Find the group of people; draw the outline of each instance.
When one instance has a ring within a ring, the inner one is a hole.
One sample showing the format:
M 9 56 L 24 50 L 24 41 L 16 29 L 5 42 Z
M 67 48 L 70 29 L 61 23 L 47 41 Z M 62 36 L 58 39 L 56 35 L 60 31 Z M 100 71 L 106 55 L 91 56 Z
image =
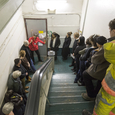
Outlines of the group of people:
M 85 44 L 85 37 L 83 36 L 79 36 L 79 33 L 74 33 L 74 36 L 75 40 L 73 44 L 72 55 L 72 64 L 69 66 L 74 68 L 71 70 L 74 71 L 76 75 L 74 82 L 74 83 L 78 83 L 79 86 L 83 86 L 83 84 L 86 88 L 86 93 L 82 93 L 83 100 L 84 99 L 90 101 L 95 100 L 95 104 L 93 112 L 93 115 L 114 115 L 115 113 L 115 19 L 112 19 L 109 24 L 110 34 L 111 38 L 107 39 L 103 36 L 96 35 L 96 34 L 92 35 L 87 39 Z M 23 45 L 20 50 L 19 54 L 19 58 L 14 59 L 14 65 L 13 70 L 9 76 L 7 85 L 8 89 L 5 95 L 4 99 L 5 103 L 2 109 L 2 112 L 6 115 L 24 115 L 25 108 L 27 99 L 26 94 L 29 91 L 25 90 L 29 88 L 30 87 L 25 86 L 25 80 L 26 78 L 28 82 L 31 82 L 31 78 L 28 74 L 33 73 L 37 70 L 36 69 L 34 65 L 35 63 L 34 56 L 34 52 L 36 53 L 39 61 L 42 61 L 38 48 L 38 41 L 45 45 L 45 42 L 41 41 L 38 36 L 39 35 L 35 34 L 27 40 L 25 40 Z M 65 40 L 63 44 L 62 53 L 63 60 L 66 60 L 70 52 L 69 46 L 71 42 L 71 38 L 72 32 L 68 32 L 65 38 Z M 53 32 L 51 38 L 50 46 L 50 50 L 56 51 L 55 52 L 55 61 L 57 58 L 57 52 L 59 48 L 60 42 L 60 37 L 57 33 Z M 91 115 L 91 113 L 86 110 L 83 110 L 82 115 Z M 95 84 L 96 86 L 93 85 Z
M 79 33 L 74 33 L 74 36 L 75 40 L 73 45 L 72 56 L 72 61 L 71 65 L 68 66 L 72 67 L 73 65 L 72 71 L 75 72 L 76 77 L 75 78 L 74 83 L 78 83 L 79 86 L 85 86 L 86 88 L 86 93 L 83 93 L 81 94 L 84 100 L 90 101 L 95 100 L 95 104 L 93 112 L 93 115 L 115 115 L 115 19 L 114 19 L 109 22 L 110 36 L 112 38 L 106 39 L 104 36 L 100 36 L 95 34 L 90 36 L 86 41 L 86 44 L 85 42 L 85 38 L 84 36 L 80 36 L 79 38 Z M 91 113 L 86 110 L 83 110 L 82 115 L 92 115 Z
M 14 60 L 14 64 L 13 71 L 10 73 L 7 84 L 8 88 L 7 93 L 6 91 L 5 97 L 4 99 L 5 103 L 2 109 L 2 112 L 6 115 L 24 115 L 25 108 L 27 99 L 26 93 L 28 93 L 28 92 L 26 89 L 30 88 L 27 86 L 25 86 L 25 79 L 27 79 L 27 82 L 31 82 L 31 77 L 28 75 L 31 73 L 35 73 L 36 69 L 34 65 L 35 63 L 34 56 L 34 52 L 36 53 L 39 61 L 41 62 L 42 60 L 40 56 L 40 54 L 38 48 L 38 42 L 42 42 L 40 43 L 45 44 L 45 42 L 41 41 L 36 33 L 35 35 L 34 33 L 33 37 L 31 37 L 27 40 L 25 40 L 23 45 L 22 46 L 19 52 L 19 57 L 15 59 Z
M 59 47 L 61 43 L 60 39 L 60 35 L 55 32 L 53 32 L 51 36 L 50 46 L 50 50 L 56 51 L 55 52 L 55 60 L 57 60 L 57 52 L 59 49 Z M 62 49 L 62 54 L 61 52 L 63 60 L 66 60 L 68 56 L 70 53 L 70 48 L 69 47 L 71 42 L 71 38 L 72 32 L 68 32 L 65 38 Z

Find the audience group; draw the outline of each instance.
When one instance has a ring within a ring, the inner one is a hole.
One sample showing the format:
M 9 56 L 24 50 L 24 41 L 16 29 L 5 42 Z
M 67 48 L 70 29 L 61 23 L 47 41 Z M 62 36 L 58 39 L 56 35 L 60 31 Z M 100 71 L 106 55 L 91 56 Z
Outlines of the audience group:
M 76 76 L 74 82 L 75 83 L 76 83 L 80 86 L 85 86 L 86 88 L 86 93 L 83 93 L 81 94 L 83 99 L 87 101 L 91 101 L 95 100 L 95 104 L 93 112 L 93 115 L 114 115 L 115 113 L 115 69 L 114 65 L 115 63 L 115 19 L 114 19 L 110 21 L 109 25 L 110 33 L 110 37 L 112 37 L 108 39 L 103 36 L 95 34 L 86 39 L 86 43 L 85 44 L 85 39 L 83 36 L 79 36 L 79 33 L 74 33 L 74 36 L 75 40 L 73 45 L 72 56 L 72 61 L 71 65 L 68 66 L 73 67 L 72 70 Z M 83 110 L 82 115 L 92 115 L 91 113 L 86 110 Z
M 24 43 L 21 48 L 19 52 L 19 57 L 15 59 L 14 60 L 14 64 L 13 71 L 10 73 L 7 84 L 8 88 L 8 89 L 5 95 L 4 101 L 5 103 L 2 109 L 3 114 L 8 115 L 24 115 L 25 108 L 27 99 L 26 93 L 28 93 L 27 88 L 28 90 L 29 86 L 27 86 L 26 87 L 25 82 L 31 82 L 31 81 L 30 73 L 35 73 L 36 69 L 34 65 L 35 63 L 34 58 L 34 54 L 33 56 L 34 50 L 36 53 L 39 61 L 42 61 L 39 53 L 38 46 L 38 42 L 42 42 L 40 43 L 45 44 L 45 42 L 44 42 L 39 39 L 37 34 L 36 34 L 32 36 L 34 37 L 30 37 L 29 40 L 25 40 Z
M 75 78 L 74 83 L 76 83 L 80 86 L 85 86 L 86 88 L 86 93 L 81 94 L 84 100 L 91 101 L 95 100 L 95 104 L 93 112 L 93 115 L 111 115 L 115 114 L 115 60 L 115 19 L 114 19 L 109 22 L 110 36 L 111 38 L 108 39 L 103 36 L 95 34 L 90 36 L 90 37 L 85 40 L 85 36 L 80 36 L 78 32 L 74 33 L 74 36 L 75 40 L 73 44 L 72 55 L 71 53 L 72 61 L 70 67 L 74 67 L 72 69 L 76 77 Z M 29 87 L 25 86 L 25 82 L 27 79 L 27 82 L 31 82 L 31 78 L 28 74 L 33 73 L 37 70 L 36 69 L 34 65 L 35 63 L 34 56 L 34 52 L 36 53 L 39 61 L 42 61 L 38 48 L 38 41 L 45 45 L 45 42 L 41 41 L 38 37 L 36 33 L 34 36 L 29 38 L 29 41 L 25 40 L 23 45 L 19 53 L 19 58 L 14 59 L 14 65 L 13 70 L 9 77 L 7 85 L 8 86 L 8 90 L 5 95 L 5 104 L 2 109 L 2 110 L 5 115 L 24 115 L 24 112 L 26 104 L 27 99 L 26 94 Z M 65 40 L 63 44 L 62 53 L 62 58 L 63 60 L 67 60 L 68 55 L 70 54 L 70 50 L 69 47 L 71 42 L 71 38 L 72 32 L 68 32 L 65 38 Z M 55 61 L 57 58 L 57 52 L 59 48 L 60 43 L 60 37 L 57 33 L 53 32 L 51 36 L 50 46 L 50 50 L 56 51 L 55 52 Z M 86 110 L 83 110 L 82 115 L 91 115 L 91 113 Z

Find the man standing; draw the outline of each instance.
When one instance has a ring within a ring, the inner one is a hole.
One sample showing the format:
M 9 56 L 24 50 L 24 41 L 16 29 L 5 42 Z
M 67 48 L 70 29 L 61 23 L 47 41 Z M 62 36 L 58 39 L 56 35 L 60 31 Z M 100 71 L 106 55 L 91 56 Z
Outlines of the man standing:
M 35 35 L 34 33 L 33 37 L 30 37 L 28 41 L 29 41 L 29 48 L 31 52 L 31 56 L 34 63 L 35 63 L 34 58 L 34 51 L 35 51 L 38 57 L 38 60 L 42 62 L 41 57 L 40 59 L 40 54 L 38 48 L 38 42 L 43 43 L 41 44 L 45 44 L 45 42 L 41 41 L 36 33 Z

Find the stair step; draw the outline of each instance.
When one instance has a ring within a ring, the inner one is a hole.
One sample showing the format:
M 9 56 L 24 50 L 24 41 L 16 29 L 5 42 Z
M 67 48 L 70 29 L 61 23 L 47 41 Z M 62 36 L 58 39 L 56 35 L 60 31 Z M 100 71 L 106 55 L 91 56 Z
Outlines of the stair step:
M 81 93 L 86 93 L 86 90 L 78 90 L 76 91 L 61 91 L 61 92 L 59 91 L 55 92 L 57 91 L 54 92 L 49 91 L 51 92 L 49 92 L 48 97 L 53 96 L 68 96 L 81 95 Z
M 79 102 L 85 102 L 85 100 L 80 96 L 82 95 L 77 95 L 73 96 L 58 96 L 50 97 L 48 98 L 51 104 L 54 103 L 52 104 L 56 103 L 54 104 L 59 103 L 66 103 Z
M 84 109 L 88 110 L 86 109 L 92 109 L 93 111 L 94 105 L 94 101 L 85 101 L 83 102 L 74 102 L 70 103 L 72 102 L 68 103 L 58 103 L 54 104 L 56 103 L 50 105 L 50 106 L 46 104 L 46 112 L 50 112 L 48 111 L 52 112 L 59 111 L 63 111 L 61 112 L 68 110 L 68 111 L 71 110 L 82 111 Z
M 73 79 L 77 76 L 73 74 L 72 73 L 68 74 L 69 73 L 65 74 L 66 73 L 62 74 L 54 74 L 52 78 L 53 79 Z
M 66 110 L 64 111 L 54 111 L 48 112 L 44 115 L 82 115 L 82 111 L 84 110 Z M 92 113 L 93 111 L 93 109 L 87 109 L 88 111 Z
M 74 79 L 52 79 L 51 81 L 51 85 L 52 84 L 65 83 L 74 83 Z M 76 84 L 76 83 L 75 82 L 75 84 Z
M 53 83 L 49 86 L 52 87 L 60 87 L 73 86 L 78 86 L 78 84 L 76 83 L 58 83 L 60 84 L 54 83 L 56 84 Z
M 79 87 L 81 86 L 72 86 L 68 87 L 50 87 L 49 91 L 53 91 L 51 92 L 55 91 L 53 92 L 58 91 L 75 91 L 76 92 L 78 90 L 85 90 L 87 89 L 83 86 Z

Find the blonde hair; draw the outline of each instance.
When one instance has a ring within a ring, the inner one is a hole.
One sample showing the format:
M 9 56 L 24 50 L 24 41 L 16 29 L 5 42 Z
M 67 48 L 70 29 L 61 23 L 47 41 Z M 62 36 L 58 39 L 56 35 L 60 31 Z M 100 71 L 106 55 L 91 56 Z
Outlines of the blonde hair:
M 75 38 L 78 38 L 79 37 L 79 33 L 77 32 L 75 33 L 74 34 Z
M 26 53 L 24 50 L 21 50 L 19 54 L 21 58 L 22 57 L 25 57 Z

